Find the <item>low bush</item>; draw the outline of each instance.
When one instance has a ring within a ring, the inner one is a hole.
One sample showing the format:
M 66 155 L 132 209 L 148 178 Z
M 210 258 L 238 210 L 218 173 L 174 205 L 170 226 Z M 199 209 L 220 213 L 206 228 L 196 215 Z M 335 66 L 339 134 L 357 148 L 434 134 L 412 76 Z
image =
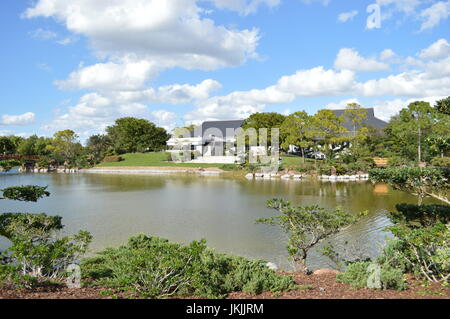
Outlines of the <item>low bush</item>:
M 267 267 L 262 261 L 252 261 L 239 257 L 234 257 L 216 253 L 206 247 L 205 241 L 193 242 L 186 246 L 159 238 L 141 235 L 130 239 L 127 245 L 116 248 L 109 248 L 100 253 L 95 257 L 83 260 L 81 264 L 83 277 L 92 279 L 95 285 L 103 286 L 122 291 L 133 292 L 141 296 L 153 298 L 165 298 L 173 296 L 195 296 L 211 298 L 220 298 L 233 291 L 242 291 L 258 295 L 264 291 L 280 292 L 294 289 L 295 284 L 290 277 L 278 275 Z
M 431 160 L 431 165 L 436 166 L 434 167 L 450 168 L 450 157 L 436 157 Z
M 404 224 L 411 228 L 427 227 L 439 223 L 446 224 L 450 222 L 450 206 L 446 205 L 415 205 L 402 203 L 395 206 L 397 211 L 394 212 L 390 212 L 389 219 L 395 224 Z
M 106 156 L 103 160 L 103 162 L 107 163 L 110 162 L 120 162 L 124 160 L 124 158 L 120 156 L 117 156 L 113 155 L 111 156 Z
M 370 268 L 371 265 L 375 265 L 380 268 L 380 288 L 385 290 L 389 289 L 404 290 L 408 288 L 407 282 L 405 280 L 402 271 L 399 269 L 394 268 L 389 265 L 381 265 L 370 262 L 357 262 L 349 265 L 345 272 L 337 275 L 337 281 L 343 283 L 349 284 L 353 289 L 359 289 L 368 288 L 369 277 L 374 274 L 373 273 Z

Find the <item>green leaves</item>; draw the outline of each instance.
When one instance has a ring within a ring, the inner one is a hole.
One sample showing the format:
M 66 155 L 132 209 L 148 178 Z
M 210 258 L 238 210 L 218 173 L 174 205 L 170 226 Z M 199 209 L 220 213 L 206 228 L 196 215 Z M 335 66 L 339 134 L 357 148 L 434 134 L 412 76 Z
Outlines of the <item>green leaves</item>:
M 332 235 L 339 232 L 343 228 L 356 222 L 359 217 L 348 213 L 339 208 L 332 210 L 327 210 L 318 206 L 293 207 L 290 202 L 280 199 L 274 199 L 267 202 L 267 206 L 281 213 L 281 215 L 269 218 L 258 219 L 256 223 L 263 223 L 272 226 L 278 226 L 288 235 L 288 245 L 287 249 L 292 259 L 300 264 L 299 265 L 307 272 L 306 261 L 308 251 L 317 244 Z
M 129 118 L 123 118 L 116 120 L 115 125 L 108 127 L 107 130 L 108 135 L 112 142 L 114 151 L 119 154 L 129 153 L 144 152 L 148 150 L 153 151 L 159 151 L 163 149 L 169 137 L 165 129 L 156 126 L 155 124 L 144 119 L 140 119 L 128 117 Z
M 402 167 L 400 168 L 374 169 L 369 171 L 369 173 L 371 180 L 389 184 L 396 189 L 408 192 L 418 196 L 419 198 L 419 203 L 420 205 L 425 197 L 430 196 L 448 203 L 450 203 L 447 192 L 450 186 L 450 170 L 446 169 L 413 167 Z
M 47 187 L 33 186 L 21 186 L 9 187 L 2 190 L 4 198 L 20 201 L 32 202 L 36 202 L 41 198 L 50 196 L 50 192 L 46 191 Z
M 266 291 L 280 292 L 293 289 L 295 285 L 290 277 L 278 275 L 273 271 L 267 268 L 262 261 L 251 261 L 244 258 L 218 254 L 207 248 L 205 241 L 195 241 L 186 246 L 160 238 L 142 235 L 130 238 L 127 245 L 117 248 L 111 248 L 99 253 L 98 257 L 86 259 L 82 262 L 83 277 L 94 279 L 96 285 L 106 286 L 121 291 L 132 291 L 141 296 L 156 298 L 166 298 L 172 296 L 192 296 L 212 298 L 224 297 L 228 292 L 241 291 L 256 294 Z

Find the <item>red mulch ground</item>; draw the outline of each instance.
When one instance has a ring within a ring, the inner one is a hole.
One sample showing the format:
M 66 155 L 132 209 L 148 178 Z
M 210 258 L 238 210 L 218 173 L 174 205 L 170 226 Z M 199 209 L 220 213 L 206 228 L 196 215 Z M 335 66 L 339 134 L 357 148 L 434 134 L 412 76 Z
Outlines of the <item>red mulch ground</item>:
M 450 288 L 445 288 L 438 284 L 432 284 L 425 286 L 422 282 L 411 277 L 407 279 L 410 287 L 407 291 L 397 291 L 393 290 L 385 291 L 371 290 L 367 289 L 357 290 L 352 289 L 346 284 L 337 283 L 335 274 L 313 275 L 309 276 L 302 274 L 295 274 L 294 278 L 299 285 L 313 287 L 310 289 L 290 292 L 277 296 L 270 293 L 264 293 L 258 296 L 253 296 L 242 293 L 233 293 L 229 295 L 229 299 L 450 299 Z M 31 290 L 20 290 L 0 289 L 0 299 L 109 299 L 113 298 L 111 295 L 100 294 L 105 288 L 92 287 L 77 289 L 69 289 L 64 286 L 48 286 Z M 126 295 L 115 296 L 115 298 L 126 298 Z

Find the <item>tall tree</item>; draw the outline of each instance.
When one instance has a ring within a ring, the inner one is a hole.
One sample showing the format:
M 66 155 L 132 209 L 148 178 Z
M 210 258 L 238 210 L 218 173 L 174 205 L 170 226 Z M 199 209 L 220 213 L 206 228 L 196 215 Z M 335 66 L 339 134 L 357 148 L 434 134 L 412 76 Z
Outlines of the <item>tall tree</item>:
M 52 143 L 47 147 L 51 152 L 51 156 L 55 160 L 60 163 L 75 164 L 77 157 L 81 155 L 83 148 L 78 141 L 78 135 L 74 131 L 70 130 L 64 130 L 55 133 L 53 137 Z
M 363 122 L 368 119 L 367 118 L 367 111 L 360 105 L 356 103 L 349 103 L 344 113 L 344 116 L 345 120 L 349 121 L 352 127 L 352 135 L 355 136 L 359 133 L 358 132 L 362 127 Z
M 450 115 L 450 97 L 447 97 L 447 98 L 437 101 L 435 106 L 438 111 L 444 114 Z
M 164 149 L 167 141 L 170 137 L 164 128 L 157 127 L 155 124 L 144 119 L 140 119 L 129 117 L 116 120 L 115 125 L 108 127 L 107 132 L 112 142 L 113 147 L 116 153 L 120 154 L 150 151 L 159 151 Z
M 87 151 L 93 162 L 96 163 L 100 162 L 105 156 L 108 150 L 112 147 L 112 143 L 110 138 L 107 135 L 100 134 L 96 135 L 90 136 L 86 143 L 86 145 Z
M 402 109 L 398 118 L 391 127 L 393 134 L 398 136 L 402 139 L 407 138 L 412 135 L 416 139 L 417 153 L 417 159 L 419 163 L 422 162 L 423 154 L 423 143 L 428 134 L 435 123 L 436 112 L 430 105 L 428 102 L 420 101 L 411 103 L 406 109 Z
M 277 113 L 255 113 L 245 120 L 243 126 L 242 126 L 244 130 L 252 128 L 255 129 L 258 134 L 258 138 L 260 138 L 259 133 L 259 129 L 267 129 L 268 133 L 267 138 L 267 145 L 270 146 L 272 139 L 271 130 L 275 128 L 280 129 L 286 117 L 284 115 Z
M 301 151 L 303 159 L 303 162 L 305 162 L 305 149 L 313 146 L 314 144 L 313 138 L 315 137 L 313 133 L 313 120 L 311 116 L 306 113 L 307 112 L 301 111 L 303 112 L 297 112 L 287 117 L 281 126 L 280 131 L 282 142 L 282 149 L 288 149 L 292 145 L 299 147 Z
M 316 144 L 320 144 L 323 146 L 323 150 L 327 157 L 330 159 L 334 158 L 334 151 L 337 146 L 345 142 L 349 138 L 345 135 L 349 132 L 343 125 L 344 119 L 345 118 L 336 116 L 331 110 L 320 110 L 313 118 L 313 131 L 316 138 Z

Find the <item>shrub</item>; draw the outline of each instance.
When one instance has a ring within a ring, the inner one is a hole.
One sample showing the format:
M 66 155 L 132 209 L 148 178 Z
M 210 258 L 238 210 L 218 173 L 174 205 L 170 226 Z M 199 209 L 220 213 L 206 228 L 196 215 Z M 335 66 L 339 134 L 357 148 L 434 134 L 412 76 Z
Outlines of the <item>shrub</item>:
M 110 162 L 120 162 L 124 160 L 124 158 L 120 156 L 110 155 L 112 156 L 106 156 L 103 160 L 103 162 L 107 163 Z
M 436 157 L 431 160 L 431 164 L 436 167 L 449 168 L 450 168 L 450 157 Z
M 371 262 L 357 262 L 349 265 L 345 272 L 337 275 L 337 281 L 343 283 L 349 284 L 352 288 L 359 289 L 368 288 L 368 283 L 371 272 L 369 267 L 374 263 Z M 403 290 L 407 289 L 408 286 L 404 278 L 402 271 L 394 268 L 388 265 L 382 265 L 374 264 L 380 266 L 380 277 L 381 289 L 387 290 L 388 289 Z
M 50 192 L 46 191 L 47 187 L 33 186 L 15 186 L 13 187 L 9 187 L 2 190 L 4 198 L 20 201 L 32 202 L 36 202 L 41 198 L 50 196 Z
M 431 226 L 437 223 L 441 223 L 446 224 L 450 222 L 450 206 L 446 205 L 413 205 L 404 203 L 396 205 L 396 212 L 391 212 L 389 216 L 390 220 L 395 224 L 399 224 L 399 223 L 407 225 L 409 228 L 413 228 L 426 227 Z
M 420 228 L 409 228 L 404 225 L 400 224 L 387 228 L 399 239 L 394 247 L 390 247 L 391 253 L 395 258 L 386 258 L 386 262 L 391 265 L 402 265 L 405 271 L 413 273 L 423 277 L 429 281 L 436 282 L 445 282 L 449 279 L 450 271 L 450 256 L 448 253 L 450 250 L 450 226 L 438 223 L 432 226 Z M 387 253 L 387 257 L 391 256 Z
M 130 239 L 127 245 L 116 248 L 110 248 L 103 251 L 96 257 L 83 260 L 81 265 L 83 277 L 93 279 L 95 285 L 101 285 L 121 291 L 132 291 L 141 296 L 155 298 L 166 298 L 172 296 L 185 296 L 192 295 L 211 298 L 220 298 L 233 291 L 243 291 L 254 294 L 258 294 L 264 291 L 278 292 L 293 289 L 295 285 L 291 278 L 279 275 L 265 266 L 262 261 L 252 261 L 239 257 L 234 257 L 216 253 L 206 247 L 205 241 L 193 242 L 186 246 L 159 238 L 141 235 Z
M 11 170 L 11 169 L 15 167 L 20 166 L 22 165 L 22 161 L 16 160 L 4 160 L 0 161 L 0 169 L 1 169 L 7 172 Z
M 288 243 L 287 250 L 292 260 L 306 273 L 308 273 L 306 262 L 309 250 L 322 241 L 334 234 L 338 233 L 341 229 L 350 225 L 357 221 L 358 217 L 348 213 L 339 208 L 332 210 L 327 210 L 318 206 L 293 207 L 290 202 L 279 199 L 268 201 L 267 206 L 281 213 L 281 215 L 269 218 L 262 218 L 257 220 L 258 223 L 263 223 L 272 226 L 279 226 L 288 235 Z
M 58 238 L 54 234 L 63 228 L 60 216 L 48 216 L 44 214 L 5 213 L 0 215 L 0 235 L 5 237 L 12 242 L 12 246 L 7 250 L 11 265 L 17 265 L 18 269 L 22 275 L 30 275 L 33 277 L 55 278 L 63 273 L 68 265 L 77 261 L 80 256 L 86 252 L 87 247 L 91 240 L 91 236 L 88 232 L 80 231 L 77 235 Z
M 410 161 L 407 159 L 397 156 L 393 156 L 388 158 L 388 167 L 398 167 L 408 165 L 410 164 Z

